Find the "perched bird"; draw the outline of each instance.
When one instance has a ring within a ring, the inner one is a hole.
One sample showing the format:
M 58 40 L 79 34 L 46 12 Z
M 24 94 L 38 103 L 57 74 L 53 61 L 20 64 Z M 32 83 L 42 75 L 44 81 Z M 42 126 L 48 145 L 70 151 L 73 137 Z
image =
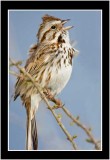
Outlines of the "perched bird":
M 70 78 L 72 71 L 72 60 L 77 51 L 71 45 L 68 30 L 72 28 L 72 26 L 64 27 L 64 24 L 70 19 L 64 20 L 48 15 L 44 15 L 42 18 L 43 21 L 39 28 L 37 36 L 38 38 L 38 43 L 37 43 L 31 47 L 29 51 L 30 55 L 26 62 L 25 69 L 32 77 L 36 79 L 36 83 L 38 83 L 42 88 L 46 88 L 47 89 L 51 92 L 53 96 L 58 95 L 63 89 L 66 85 Z M 27 117 L 27 132 L 26 149 L 28 150 L 32 149 L 37 150 L 38 146 L 37 130 L 36 123 L 35 115 L 38 108 L 39 104 L 42 99 L 39 93 L 35 87 L 27 77 L 23 75 L 20 71 L 20 75 L 17 79 L 17 81 L 15 87 L 15 92 L 14 99 L 15 101 L 18 96 L 20 96 L 26 109 Z

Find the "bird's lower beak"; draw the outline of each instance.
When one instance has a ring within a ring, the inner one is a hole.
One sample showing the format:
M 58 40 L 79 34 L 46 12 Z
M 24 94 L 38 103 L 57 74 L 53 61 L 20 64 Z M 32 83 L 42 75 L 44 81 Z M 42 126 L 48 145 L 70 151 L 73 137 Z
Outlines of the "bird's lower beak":
M 63 30 L 68 30 L 74 27 L 72 26 L 67 26 L 69 27 L 64 27 Z

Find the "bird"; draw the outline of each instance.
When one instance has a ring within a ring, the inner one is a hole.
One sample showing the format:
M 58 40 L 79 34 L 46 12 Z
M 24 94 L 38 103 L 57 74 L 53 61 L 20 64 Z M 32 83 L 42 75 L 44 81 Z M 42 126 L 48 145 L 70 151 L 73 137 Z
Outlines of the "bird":
M 64 88 L 68 82 L 72 74 L 73 58 L 77 51 L 76 49 L 72 47 L 69 35 L 69 30 L 74 27 L 72 26 L 68 26 L 66 27 L 64 26 L 70 19 L 63 20 L 59 18 L 46 14 L 42 17 L 42 23 L 41 23 L 37 34 L 37 38 L 38 42 L 33 45 L 29 50 L 29 56 L 24 67 L 26 72 L 28 72 L 36 81 L 43 89 L 46 89 L 51 92 L 53 96 L 55 96 L 59 94 Z M 42 100 L 42 98 L 39 93 L 35 87 L 31 82 L 28 77 L 24 76 L 22 72 L 19 72 L 20 76 L 17 79 L 15 86 L 14 100 L 16 100 L 18 96 L 20 96 L 24 106 L 25 106 L 27 117 L 26 148 L 28 150 L 38 150 L 38 138 L 37 131 L 36 116 L 36 112 L 38 109 L 39 105 Z

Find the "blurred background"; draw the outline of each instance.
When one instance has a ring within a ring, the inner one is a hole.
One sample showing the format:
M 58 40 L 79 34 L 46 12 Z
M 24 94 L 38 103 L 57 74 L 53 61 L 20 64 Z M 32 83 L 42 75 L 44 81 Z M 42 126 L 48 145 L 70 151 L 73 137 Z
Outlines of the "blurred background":
M 80 116 L 80 121 L 88 127 L 92 127 L 92 132 L 94 136 L 97 140 L 101 140 L 101 11 L 91 10 L 93 11 L 81 10 L 74 10 L 66 11 L 68 10 L 60 11 L 56 10 L 52 11 L 48 10 L 43 11 L 39 10 L 29 10 L 25 11 L 21 10 L 16 11 L 12 10 L 9 13 L 9 25 L 8 29 L 9 33 L 9 56 L 13 59 L 17 61 L 22 59 L 24 65 L 28 56 L 28 51 L 31 45 L 37 42 L 36 34 L 42 21 L 41 17 L 45 14 L 48 14 L 63 19 L 72 19 L 65 25 L 72 25 L 75 27 L 70 30 L 70 39 L 75 45 L 74 47 L 79 50 L 79 55 L 74 58 L 73 67 L 73 71 L 69 82 L 65 88 L 58 97 L 62 100 L 65 105 L 75 117 Z M 42 102 L 40 106 L 36 115 L 38 130 L 39 150 L 73 150 L 72 146 L 56 122 L 50 111 L 48 110 L 46 105 Z M 25 150 L 26 132 L 26 114 L 25 109 L 22 105 L 21 99 L 19 97 L 15 102 L 11 97 L 14 92 L 14 86 L 16 82 L 16 77 L 9 75 L 9 99 L 11 99 L 9 106 L 9 145 L 9 150 Z M 71 126 L 71 121 L 66 115 L 62 113 L 61 109 L 57 109 L 57 113 L 62 115 L 62 121 L 65 125 L 68 131 L 73 135 L 77 135 L 75 141 L 77 145 L 80 150 L 93 150 L 94 146 L 91 144 L 86 142 L 85 139 L 88 138 L 84 131 L 80 128 L 75 125 Z M 18 70 L 12 68 L 16 71 Z

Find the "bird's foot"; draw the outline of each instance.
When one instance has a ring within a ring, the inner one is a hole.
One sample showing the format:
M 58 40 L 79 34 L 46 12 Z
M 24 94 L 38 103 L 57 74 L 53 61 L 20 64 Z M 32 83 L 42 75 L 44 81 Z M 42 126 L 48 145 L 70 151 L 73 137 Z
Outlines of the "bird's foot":
M 49 89 L 45 89 L 44 92 L 45 95 L 48 99 L 56 104 L 56 107 L 54 108 L 60 108 L 64 106 L 64 104 L 62 104 L 61 100 L 55 98 L 54 95 L 52 95 L 51 91 Z

